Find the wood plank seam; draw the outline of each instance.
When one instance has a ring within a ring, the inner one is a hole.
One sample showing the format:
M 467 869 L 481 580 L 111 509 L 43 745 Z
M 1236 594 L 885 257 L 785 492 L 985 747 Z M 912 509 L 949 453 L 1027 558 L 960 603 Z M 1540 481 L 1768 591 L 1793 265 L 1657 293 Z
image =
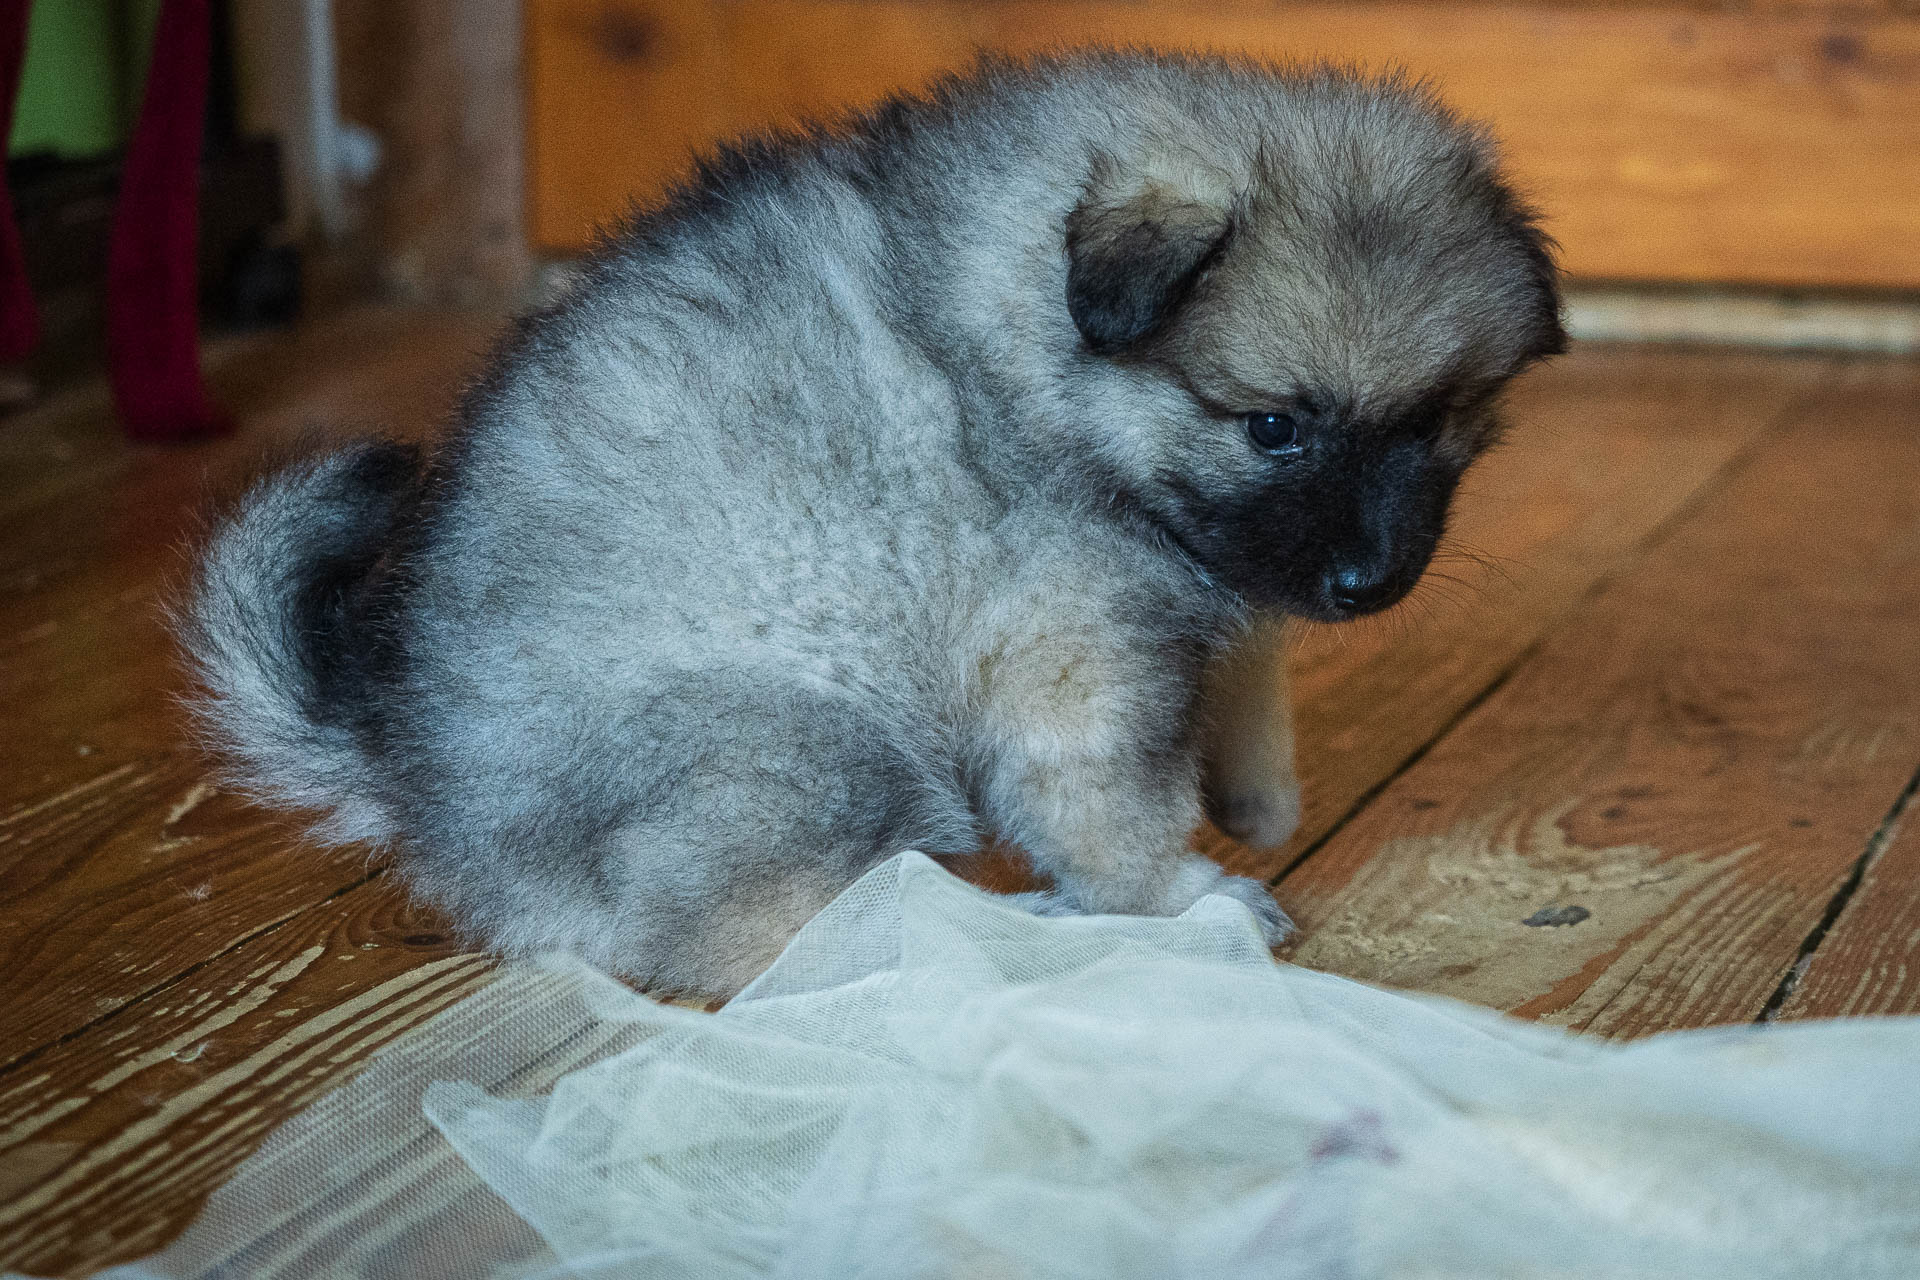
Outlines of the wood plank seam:
M 1870 870 L 1892 843 L 1900 828 L 1903 817 L 1920 791 L 1920 768 L 1914 774 L 1891 805 L 1886 815 L 1868 840 L 1846 879 L 1836 891 L 1819 921 L 1812 928 L 1792 964 L 1788 966 L 1778 986 L 1755 1019 L 1756 1023 L 1764 1024 L 1776 1021 L 1810 967 L 1819 948 L 1838 921 Z
M 224 1070 L 167 1099 L 163 1105 L 85 1153 L 80 1163 L 64 1168 L 18 1195 L 0 1213 L 0 1222 L 15 1229 L 0 1241 L 10 1252 L 25 1242 L 18 1233 L 30 1229 L 32 1213 L 51 1205 L 120 1195 L 116 1210 L 125 1214 L 133 1207 L 125 1198 L 125 1183 L 147 1166 L 191 1169 L 227 1127 L 246 1122 L 247 1116 L 236 1117 L 210 1132 L 197 1135 L 183 1146 L 166 1143 L 150 1147 L 129 1167 L 111 1168 L 112 1159 L 160 1135 L 203 1099 L 221 1094 L 240 1081 L 250 1081 L 260 1091 L 284 1083 L 288 1077 L 356 1035 L 365 1035 L 378 1015 L 363 1015 L 363 1007 L 378 1006 L 396 996 L 406 1004 L 424 1004 L 431 1016 L 491 980 L 491 964 L 470 954 L 451 957 L 412 969 L 364 995 L 318 1015 Z
M 1656 958 L 1649 954 L 1639 965 L 1633 967 L 1620 976 L 1614 989 L 1584 1018 L 1587 1026 L 1603 1025 L 1602 1018 L 1623 996 L 1637 992 L 1637 983 Z M 1630 931 L 1622 938 L 1623 947 L 1629 950 L 1667 922 L 1656 919 L 1650 919 L 1637 928 Z
M 1920 760 L 1920 682 L 1903 639 L 1920 608 L 1913 437 L 1903 401 L 1919 371 L 1907 363 L 1797 364 L 1795 377 L 1825 376 L 1833 384 L 1698 512 L 1581 615 L 1570 618 L 1510 682 L 1283 884 L 1303 934 L 1291 958 L 1312 968 L 1459 997 L 1615 1037 L 1721 1022 L 1752 1023 L 1839 890 Z M 1889 1013 L 1910 998 L 1920 923 L 1910 897 L 1920 863 L 1889 879 L 1903 848 L 1920 850 L 1908 825 L 1873 864 L 1798 988 L 1803 994 L 1831 971 L 1825 1008 L 1848 1001 L 1853 969 L 1876 965 Z M 1867 931 L 1867 945 L 1828 963 L 1859 924 L 1878 880 L 1887 928 Z M 1587 907 L 1580 930 L 1526 928 L 1545 907 Z M 1756 432 L 1786 395 L 1742 401 L 1740 418 Z M 1780 1014 L 1792 1018 L 1805 997 L 1797 993 Z
M 1588 583 L 1586 589 L 1566 606 L 1561 616 L 1567 618 L 1595 600 L 1655 550 L 1732 482 L 1817 399 L 1812 392 L 1790 399 L 1774 412 L 1769 423 L 1636 541 L 1630 551 Z M 1440 742 L 1530 662 L 1554 630 L 1550 625 L 1468 700 L 1431 735 L 1382 776 L 1289 863 L 1264 883 L 1274 890 L 1334 838 L 1362 811 L 1425 757 Z M 1837 372 L 1841 362 L 1831 359 L 1824 362 Z
M 1591 584 L 1579 604 L 1589 603 L 1692 519 L 1735 481 L 1778 439 L 1789 432 L 1800 416 L 1818 405 L 1820 397 L 1818 392 L 1806 392 L 1785 401 L 1764 428 L 1731 456 L 1717 471 L 1657 522 L 1635 546 L 1632 552 Z M 1831 374 L 1838 377 L 1846 363 L 1845 359 L 1828 357 L 1821 362 Z
M 1519 652 L 1512 661 L 1456 709 L 1437 730 L 1368 788 L 1323 832 L 1282 869 L 1266 881 L 1267 887 L 1273 889 L 1321 849 L 1398 779 L 1415 766 L 1462 722 L 1505 685 L 1534 655 L 1546 638 L 1542 635 Z M 1570 613 L 1586 601 L 1584 595 L 1567 608 Z
M 262 938 L 288 926 L 307 912 L 321 908 L 350 892 L 384 875 L 390 866 L 383 863 L 364 876 L 339 888 L 307 907 L 235 941 L 227 947 L 184 968 L 161 982 L 134 995 L 122 1003 L 86 1023 L 24 1052 L 0 1066 L 0 1081 L 30 1065 L 45 1055 L 167 992 L 211 965 Z

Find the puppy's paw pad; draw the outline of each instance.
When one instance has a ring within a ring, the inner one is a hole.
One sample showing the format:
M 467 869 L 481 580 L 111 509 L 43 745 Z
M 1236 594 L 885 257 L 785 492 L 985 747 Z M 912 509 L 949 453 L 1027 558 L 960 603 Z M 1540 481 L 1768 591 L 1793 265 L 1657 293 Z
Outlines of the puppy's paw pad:
M 1281 945 L 1293 937 L 1297 931 L 1296 927 L 1265 886 L 1250 878 L 1225 875 L 1211 891 L 1233 898 L 1247 906 L 1253 914 L 1269 947 Z

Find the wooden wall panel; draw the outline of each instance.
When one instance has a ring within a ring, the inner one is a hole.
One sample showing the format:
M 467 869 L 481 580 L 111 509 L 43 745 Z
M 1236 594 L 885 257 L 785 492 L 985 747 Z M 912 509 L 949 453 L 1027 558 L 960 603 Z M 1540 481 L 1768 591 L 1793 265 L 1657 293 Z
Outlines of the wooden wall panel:
M 1920 288 L 1920 16 L 1892 8 L 1720 10 L 1610 5 L 1296 4 L 1003 0 L 528 0 L 531 208 L 535 241 L 546 250 L 577 250 L 633 196 L 644 200 L 684 165 L 689 151 L 731 131 L 861 102 L 964 62 L 979 48 L 1029 50 L 1085 40 L 1241 50 L 1277 58 L 1325 57 L 1404 66 L 1433 78 L 1456 106 L 1495 123 L 1520 178 L 1546 210 L 1571 272 L 1582 278 L 1884 288 Z

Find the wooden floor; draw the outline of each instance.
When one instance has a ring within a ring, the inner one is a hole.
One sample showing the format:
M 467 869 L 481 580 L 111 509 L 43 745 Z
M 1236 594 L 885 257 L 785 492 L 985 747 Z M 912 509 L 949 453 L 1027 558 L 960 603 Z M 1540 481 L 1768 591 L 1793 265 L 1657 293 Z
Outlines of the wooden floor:
M 1470 479 L 1456 530 L 1465 547 L 1409 604 L 1380 620 L 1308 633 L 1295 656 L 1306 824 L 1289 849 L 1260 857 L 1204 832 L 1198 839 L 1234 869 L 1269 877 L 1304 929 L 1293 960 L 1355 977 L 1448 994 L 1610 1036 L 1757 1019 L 1920 1011 L 1920 822 L 1898 823 L 1920 768 L 1920 364 L 1866 359 L 1587 348 L 1532 377 L 1514 398 L 1515 440 Z M 245 422 L 241 438 L 190 450 L 132 448 L 118 441 L 99 391 L 74 393 L 0 424 L 0 1129 L 0 1268 L 76 1274 L 165 1244 L 209 1191 L 287 1114 L 350 1076 L 378 1046 L 488 981 L 489 962 L 462 950 L 431 912 L 411 907 L 381 862 L 305 848 L 283 823 L 209 787 L 169 701 L 178 681 L 154 606 L 204 492 L 304 426 L 427 431 L 493 326 L 487 316 L 368 311 L 289 337 L 227 342 L 210 356 L 221 392 Z

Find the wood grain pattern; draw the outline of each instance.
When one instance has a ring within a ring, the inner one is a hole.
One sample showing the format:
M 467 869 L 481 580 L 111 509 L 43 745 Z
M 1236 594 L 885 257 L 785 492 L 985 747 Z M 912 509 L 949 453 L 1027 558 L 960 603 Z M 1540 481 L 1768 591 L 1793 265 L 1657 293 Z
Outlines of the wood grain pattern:
M 413 436 L 438 426 L 452 389 L 498 322 L 497 312 L 415 312 L 375 308 L 357 311 L 289 338 L 257 337 L 209 345 L 209 378 L 242 424 L 235 438 L 184 449 L 131 446 L 120 438 L 103 393 L 93 388 L 70 394 L 9 419 L 0 435 L 0 697 L 11 732 L 0 736 L 0 809 L 36 802 L 131 761 L 174 750 L 184 741 L 169 700 L 177 682 L 156 607 L 166 577 L 183 563 L 181 551 L 207 494 L 227 487 L 302 434 L 378 429 Z
M 431 915 L 411 909 L 393 885 L 383 879 L 363 885 L 223 955 L 72 1041 L 53 1046 L 0 1079 L 0 1260 L 34 1274 L 73 1274 L 153 1250 L 179 1233 L 207 1195 L 271 1130 L 301 1107 L 355 1075 L 371 1052 L 490 980 L 491 961 L 457 950 Z
M 1913 365 L 1662 351 L 1584 350 L 1519 389 L 1514 443 L 1474 481 L 1457 533 L 1501 565 L 1467 595 L 1371 627 L 1316 630 L 1294 655 L 1312 831 L 1335 833 L 1279 890 L 1310 929 L 1302 955 L 1345 972 L 1452 991 L 1617 1034 L 1753 1014 L 1920 759 L 1920 672 L 1910 664 L 1920 590 Z M 138 450 L 117 439 L 98 395 L 46 405 L 0 432 L 0 961 L 14 978 L 0 996 L 0 1266 L 71 1275 L 163 1245 L 276 1123 L 354 1072 L 374 1049 L 484 982 L 491 971 L 364 859 L 304 851 L 278 822 L 206 787 L 166 703 L 175 680 L 150 603 L 207 472 L 224 473 L 312 417 L 425 430 L 492 320 L 381 313 L 244 346 L 218 377 L 251 426 L 248 438 L 180 451 Z M 1893 842 L 1868 870 L 1785 1011 L 1892 1007 L 1913 997 L 1890 937 L 1912 933 L 1912 842 Z M 1524 913 L 1579 905 L 1591 914 L 1576 925 L 1523 926 Z
M 1700 511 L 1670 534 L 1637 569 L 1569 618 L 1512 678 L 1278 888 L 1305 931 L 1294 958 L 1342 974 L 1452 995 L 1614 1036 L 1751 1018 L 1760 1012 L 1920 759 L 1920 668 L 1912 660 L 1919 620 L 1920 443 L 1908 409 L 1920 383 L 1912 365 L 1849 364 Z
M 287 824 L 208 787 L 171 700 L 180 683 L 154 604 L 203 498 L 303 434 L 379 429 L 406 437 L 437 430 L 456 385 L 500 323 L 497 312 L 363 308 L 298 331 L 209 344 L 210 378 L 244 428 L 236 438 L 177 450 L 131 446 L 121 439 L 99 387 L 69 393 L 8 420 L 0 434 L 0 755 L 0 961 L 11 977 L 0 1005 L 0 1266 L 78 1273 L 161 1244 L 187 1222 L 202 1197 L 284 1117 L 350 1074 L 375 1046 L 469 989 L 487 965 L 456 953 L 430 911 L 411 909 L 360 852 L 305 849 Z
M 0 698 L 9 732 L 0 735 L 0 898 L 7 906 L 0 955 L 14 982 L 0 1029 L 0 1064 L 77 1030 L 256 933 L 366 877 L 370 869 L 364 853 L 302 849 L 288 824 L 210 791 L 173 700 L 181 684 L 156 605 L 212 472 L 231 472 L 307 427 L 369 426 L 385 419 L 401 433 L 436 425 L 473 349 L 498 321 L 492 313 L 406 313 L 367 309 L 289 340 L 247 339 L 214 350 L 212 379 L 242 420 L 243 437 L 189 450 L 139 449 L 120 440 L 103 398 L 89 390 L 10 421 L 0 436 L 0 474 L 23 499 L 0 517 Z
M 303 850 L 287 825 L 210 788 L 199 760 L 174 756 L 146 765 L 133 761 L 0 818 L 0 895 L 4 895 L 8 927 L 0 936 L 0 963 L 15 991 L 0 1026 L 0 1067 L 88 1024 L 369 873 L 363 852 Z
M 1778 1016 L 1785 1019 L 1875 1015 L 1920 1015 L 1920 814 L 1915 811 L 1909 794 L 1906 808 L 1886 835 L 1885 846 L 1871 850 L 1860 881 L 1816 950 L 1809 954 Z
M 369 129 L 380 138 L 381 162 L 369 182 L 344 184 L 354 212 L 355 248 L 372 255 L 384 295 L 421 301 L 514 297 L 532 274 L 531 249 L 522 226 L 526 131 L 517 92 L 522 54 L 515 36 L 521 0 L 333 0 L 329 7 L 338 50 L 338 102 L 344 118 Z M 256 19 L 267 45 L 281 32 Z
M 1381 782 L 1426 745 L 1517 661 L 1597 584 L 1631 564 L 1642 544 L 1720 472 L 1740 458 L 1789 407 L 1831 375 L 1824 361 L 1600 348 L 1538 371 L 1517 387 L 1508 416 L 1514 425 L 1509 442 L 1470 472 L 1459 499 L 1448 550 L 1411 600 L 1388 616 L 1353 625 L 1305 627 L 1291 661 L 1304 805 L 1299 834 L 1279 851 L 1250 851 L 1209 829 L 1197 845 L 1237 872 L 1269 878 L 1288 867 Z
M 533 0 L 527 5 L 531 221 L 538 244 L 575 251 L 634 198 L 651 199 L 694 151 L 727 134 L 854 106 L 966 63 L 982 48 L 1024 51 L 1090 41 L 1246 51 L 1270 58 L 1327 58 L 1403 66 L 1433 79 L 1456 106 L 1496 126 L 1519 178 L 1539 199 L 1577 277 L 1898 288 L 1920 285 L 1920 64 L 1920 18 L 1883 6 L 1826 10 L 1791 5 L 1730 11 L 1707 5 L 1291 4 L 1092 0 L 770 0 L 746 5 L 727 0 Z

